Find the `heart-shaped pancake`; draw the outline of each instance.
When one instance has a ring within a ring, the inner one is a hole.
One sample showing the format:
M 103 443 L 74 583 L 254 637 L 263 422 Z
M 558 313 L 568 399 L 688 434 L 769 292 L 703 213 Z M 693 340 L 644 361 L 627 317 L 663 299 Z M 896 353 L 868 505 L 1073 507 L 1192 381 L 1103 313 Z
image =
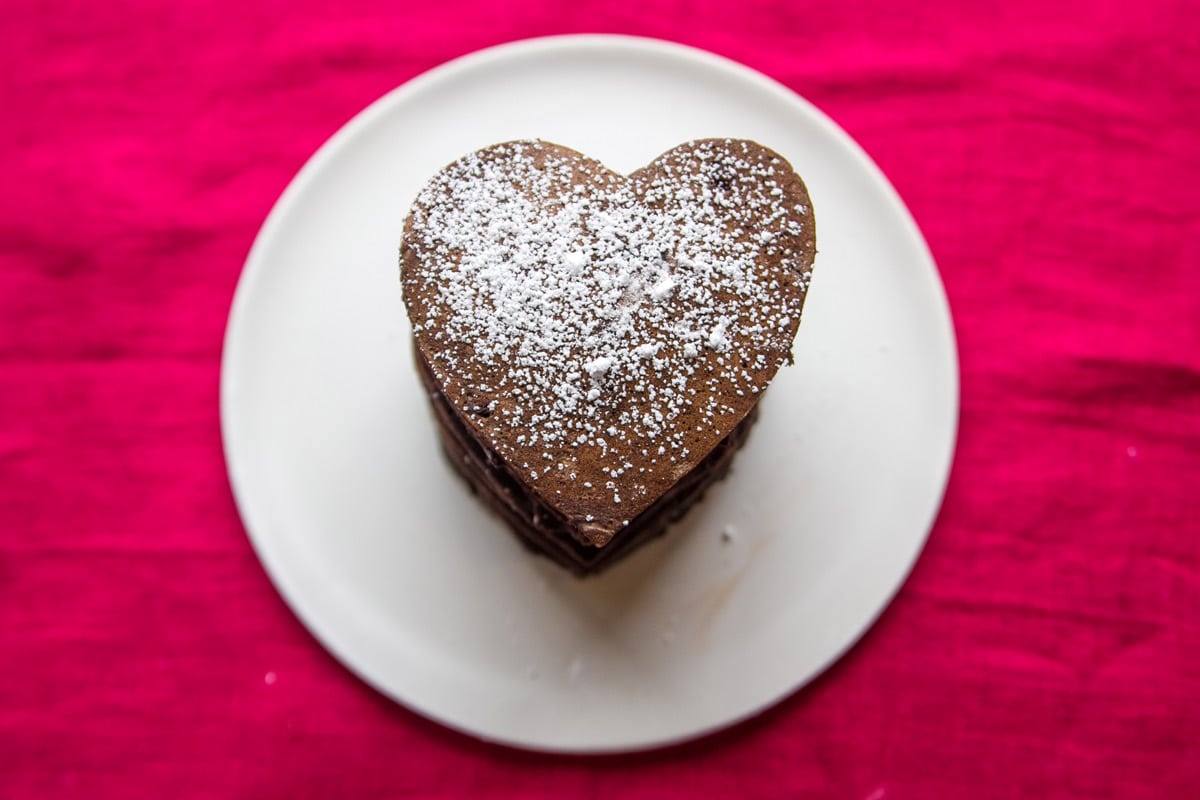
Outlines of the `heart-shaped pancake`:
M 470 153 L 439 172 L 420 193 L 404 226 L 401 277 L 419 361 L 444 427 L 456 429 L 452 454 L 475 465 L 473 483 L 509 502 L 513 526 L 547 517 L 584 547 L 603 548 L 646 516 L 665 514 L 663 501 L 726 450 L 737 449 L 761 394 L 782 364 L 789 362 L 815 254 L 815 229 L 807 190 L 785 159 L 753 141 L 710 139 L 680 145 L 626 177 L 571 149 L 539 141 L 508 142 Z M 499 480 L 482 480 L 482 471 L 493 472 Z

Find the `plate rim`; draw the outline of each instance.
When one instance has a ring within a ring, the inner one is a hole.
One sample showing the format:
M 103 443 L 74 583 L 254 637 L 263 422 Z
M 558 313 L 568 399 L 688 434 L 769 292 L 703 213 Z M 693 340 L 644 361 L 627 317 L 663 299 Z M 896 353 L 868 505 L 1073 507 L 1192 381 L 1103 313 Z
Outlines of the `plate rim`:
M 568 756 L 604 755 L 661 750 L 702 739 L 745 723 L 797 694 L 826 672 L 861 641 L 892 603 L 911 575 L 937 524 L 953 474 L 961 422 L 961 372 L 956 327 L 941 273 L 919 225 L 889 179 L 855 139 L 812 102 L 766 74 L 723 55 L 670 40 L 626 34 L 591 33 L 540 36 L 501 43 L 461 55 L 418 74 L 381 95 L 338 127 L 308 158 L 277 197 L 259 229 L 243 263 L 230 304 L 221 349 L 218 398 L 221 444 L 229 486 L 240 520 L 255 555 L 273 586 L 302 627 L 345 669 L 388 700 L 421 717 L 467 738 L 526 752 Z M 802 679 L 744 712 L 678 736 L 633 738 L 626 744 L 599 746 L 554 746 L 530 743 L 513 736 L 490 735 L 448 718 L 370 676 L 332 640 L 306 609 L 262 534 L 262 514 L 238 474 L 233 437 L 234 375 L 239 331 L 245 323 L 251 296 L 266 270 L 266 253 L 280 234 L 281 226 L 314 180 L 351 140 L 414 94 L 490 63 L 583 49 L 621 51 L 680 59 L 750 82 L 773 95 L 774 100 L 802 110 L 830 137 L 839 141 L 867 175 L 929 267 L 944 340 L 949 350 L 950 408 L 949 443 L 937 473 L 940 488 L 931 505 L 930 515 L 912 553 L 877 607 L 840 648 L 835 649 Z

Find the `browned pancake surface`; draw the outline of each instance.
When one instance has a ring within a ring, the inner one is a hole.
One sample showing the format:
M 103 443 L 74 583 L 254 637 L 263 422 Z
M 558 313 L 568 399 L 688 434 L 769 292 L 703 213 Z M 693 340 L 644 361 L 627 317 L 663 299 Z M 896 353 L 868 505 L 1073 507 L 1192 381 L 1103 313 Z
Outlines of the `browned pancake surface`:
M 568 521 L 577 541 L 600 547 L 698 465 L 747 416 L 781 364 L 789 360 L 816 249 L 808 192 L 784 159 L 763 146 L 743 140 L 701 140 L 676 147 L 626 178 L 573 150 L 543 142 L 509 142 L 474 152 L 443 169 L 422 191 L 406 223 L 402 251 L 402 282 L 418 350 L 445 397 L 471 431 L 497 455 L 517 482 Z

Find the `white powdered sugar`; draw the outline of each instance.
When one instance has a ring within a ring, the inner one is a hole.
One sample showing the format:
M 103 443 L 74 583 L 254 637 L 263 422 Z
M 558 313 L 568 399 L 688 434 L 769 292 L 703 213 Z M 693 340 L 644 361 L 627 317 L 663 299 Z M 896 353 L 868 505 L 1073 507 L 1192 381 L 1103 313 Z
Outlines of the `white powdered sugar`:
M 736 146 L 700 142 L 683 157 L 627 179 L 536 141 L 504 144 L 464 157 L 437 175 L 418 197 L 406 243 L 419 258 L 420 272 L 406 280 L 406 292 L 420 289 L 424 307 L 413 319 L 419 341 L 424 337 L 431 367 L 448 393 L 471 394 L 498 449 L 540 448 L 557 467 L 546 479 L 574 473 L 573 448 L 595 450 L 612 475 L 625 475 L 639 458 L 647 466 L 681 461 L 697 439 L 674 424 L 684 415 L 717 438 L 730 430 L 750 406 L 729 399 L 757 396 L 780 364 L 787 362 L 809 275 L 800 243 L 812 237 L 805 208 L 781 206 L 780 176 L 791 174 L 785 163 L 739 156 Z M 645 491 L 644 478 L 607 487 L 612 504 Z M 520 440 L 503 435 L 520 430 Z
M 613 359 L 607 356 L 601 356 L 583 365 L 584 370 L 586 371 L 593 381 L 599 382 L 605 377 L 611 368 L 613 363 Z
M 669 275 L 664 275 L 650 290 L 650 296 L 656 301 L 661 301 L 665 299 L 670 295 L 676 284 L 673 278 Z

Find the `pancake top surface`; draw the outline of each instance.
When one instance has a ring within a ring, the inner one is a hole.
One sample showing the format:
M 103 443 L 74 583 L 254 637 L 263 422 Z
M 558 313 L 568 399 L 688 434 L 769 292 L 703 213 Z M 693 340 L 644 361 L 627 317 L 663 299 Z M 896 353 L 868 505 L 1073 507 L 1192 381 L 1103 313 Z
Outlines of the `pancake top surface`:
M 815 254 L 815 230 L 807 191 L 784 158 L 750 141 L 710 139 L 680 145 L 626 178 L 568 148 L 537 141 L 509 142 L 470 153 L 439 172 L 420 193 L 404 228 L 401 280 L 418 347 L 446 396 L 477 436 L 486 441 L 537 494 L 584 530 L 590 543 L 600 546 L 697 464 L 748 413 L 781 364 L 789 361 Z

